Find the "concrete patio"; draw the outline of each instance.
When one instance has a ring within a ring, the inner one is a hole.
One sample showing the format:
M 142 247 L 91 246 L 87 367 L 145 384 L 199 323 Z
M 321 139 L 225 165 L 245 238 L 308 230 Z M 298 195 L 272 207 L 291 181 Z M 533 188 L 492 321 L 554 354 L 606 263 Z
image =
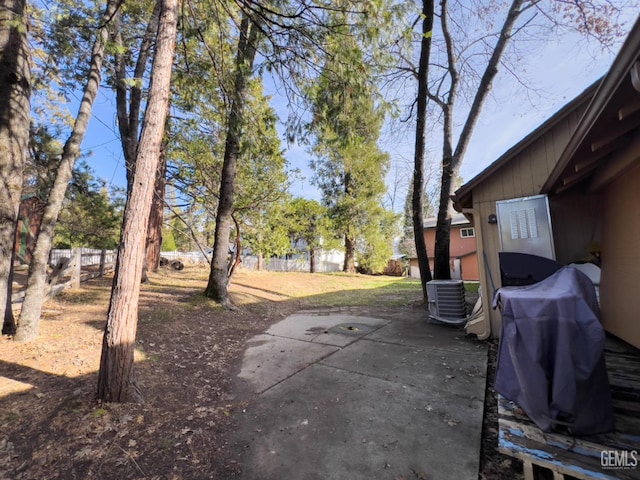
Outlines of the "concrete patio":
M 459 329 L 427 323 L 423 310 L 403 309 L 394 313 L 377 312 L 363 317 L 357 310 L 335 310 L 300 312 L 285 319 L 249 341 L 238 380 L 238 388 L 253 398 L 239 420 L 234 442 L 244 449 L 241 478 L 246 480 L 331 479 L 365 480 L 454 479 L 478 479 L 484 399 L 487 352 L 485 345 L 466 337 Z

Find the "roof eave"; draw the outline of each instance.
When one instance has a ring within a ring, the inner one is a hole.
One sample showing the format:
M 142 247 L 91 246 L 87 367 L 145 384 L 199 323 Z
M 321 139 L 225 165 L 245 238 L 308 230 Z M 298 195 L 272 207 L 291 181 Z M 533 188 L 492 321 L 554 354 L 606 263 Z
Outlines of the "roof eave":
M 574 132 L 541 190 L 541 193 L 549 193 L 559 181 L 562 174 L 580 146 L 585 140 L 595 123 L 626 77 L 634 63 L 638 61 L 640 53 L 640 17 L 639 17 L 621 48 L 610 69 L 600 83 L 591 101 L 580 120 Z
M 478 185 L 483 182 L 547 132 L 564 119 L 580 105 L 588 99 L 592 97 L 600 82 L 600 79 L 588 87 L 580 94 L 561 108 L 547 120 L 517 143 L 481 172 L 457 190 L 453 195 L 457 198 L 454 202 L 454 208 L 459 211 L 470 206 L 465 203 L 466 197 L 470 197 L 471 191 Z

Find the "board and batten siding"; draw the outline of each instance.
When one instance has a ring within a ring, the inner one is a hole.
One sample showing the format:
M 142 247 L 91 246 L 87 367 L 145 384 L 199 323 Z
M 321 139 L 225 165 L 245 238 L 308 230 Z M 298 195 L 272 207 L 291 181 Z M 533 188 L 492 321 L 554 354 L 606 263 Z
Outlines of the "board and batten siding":
M 496 214 L 496 201 L 538 195 L 549 176 L 575 128 L 586 106 L 587 101 L 551 125 L 543 132 L 520 149 L 516 149 L 511 158 L 474 187 L 472 192 L 473 200 L 473 207 L 479 218 L 474 218 L 474 225 L 482 221 L 481 229 L 475 229 L 481 231 L 484 253 L 479 251 L 479 255 L 486 255 L 484 272 L 480 272 L 481 283 L 483 287 L 483 305 L 487 306 L 490 318 L 492 335 L 497 337 L 500 333 L 501 317 L 498 311 L 491 308 L 494 290 L 501 286 L 498 256 L 500 245 L 497 224 L 488 224 L 489 215 Z
M 605 329 L 640 349 L 640 299 L 638 277 L 640 270 L 640 200 L 640 164 L 608 185 L 604 193 L 604 218 L 602 248 L 602 273 L 600 289 L 601 313 Z

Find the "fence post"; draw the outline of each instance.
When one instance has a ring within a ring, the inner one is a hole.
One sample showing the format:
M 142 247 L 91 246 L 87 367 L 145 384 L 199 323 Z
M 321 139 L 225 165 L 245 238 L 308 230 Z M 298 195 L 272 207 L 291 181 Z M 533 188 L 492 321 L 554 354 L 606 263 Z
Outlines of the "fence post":
M 103 277 L 104 275 L 105 266 L 106 258 L 106 249 L 103 248 L 101 251 L 100 256 L 99 273 L 99 277 Z
M 80 284 L 82 261 L 82 247 L 77 247 L 73 249 L 74 259 L 74 266 L 71 280 L 71 284 L 72 288 L 76 289 L 80 289 Z

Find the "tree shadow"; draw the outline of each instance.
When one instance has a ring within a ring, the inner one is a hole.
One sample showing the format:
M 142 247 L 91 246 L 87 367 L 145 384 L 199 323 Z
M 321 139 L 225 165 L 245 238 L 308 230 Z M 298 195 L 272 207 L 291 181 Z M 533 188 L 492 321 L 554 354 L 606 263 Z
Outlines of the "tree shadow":
M 414 292 L 383 286 L 366 293 L 358 289 L 296 297 L 284 294 L 268 284 L 255 289 L 255 302 L 231 311 L 215 307 L 202 294 L 206 283 L 203 279 L 201 288 L 177 289 L 174 285 L 142 287 L 136 347 L 140 359 L 134 367 L 145 401 L 144 405 L 98 405 L 95 400 L 98 364 L 88 372 L 72 377 L 6 361 L 0 361 L 0 373 L 15 390 L 0 397 L 0 452 L 0 469 L 10 478 L 165 478 L 170 471 L 180 478 L 232 478 L 239 469 L 231 446 L 225 443 L 226 433 L 232 428 L 235 411 L 242 411 L 248 399 L 235 396 L 231 385 L 249 338 L 267 330 L 275 322 L 302 309 L 348 311 L 350 299 L 362 306 L 348 312 L 401 320 L 413 319 L 417 326 L 424 314 L 419 283 Z M 62 312 L 47 335 L 65 336 L 70 321 L 91 327 L 90 348 L 98 348 L 95 330 L 104 331 L 106 309 L 82 311 L 84 301 L 108 303 L 108 295 L 98 295 L 94 291 L 111 287 L 103 278 L 82 286 L 91 294 L 76 293 L 79 302 L 68 301 L 55 308 L 75 310 L 73 320 Z M 27 364 L 31 355 L 49 355 L 56 344 L 45 336 L 31 352 L 26 347 L 21 355 Z M 383 307 L 385 298 L 392 294 L 402 296 L 404 305 Z M 69 339 L 67 357 L 71 362 L 79 338 Z M 278 295 L 278 300 L 268 299 L 268 295 Z

